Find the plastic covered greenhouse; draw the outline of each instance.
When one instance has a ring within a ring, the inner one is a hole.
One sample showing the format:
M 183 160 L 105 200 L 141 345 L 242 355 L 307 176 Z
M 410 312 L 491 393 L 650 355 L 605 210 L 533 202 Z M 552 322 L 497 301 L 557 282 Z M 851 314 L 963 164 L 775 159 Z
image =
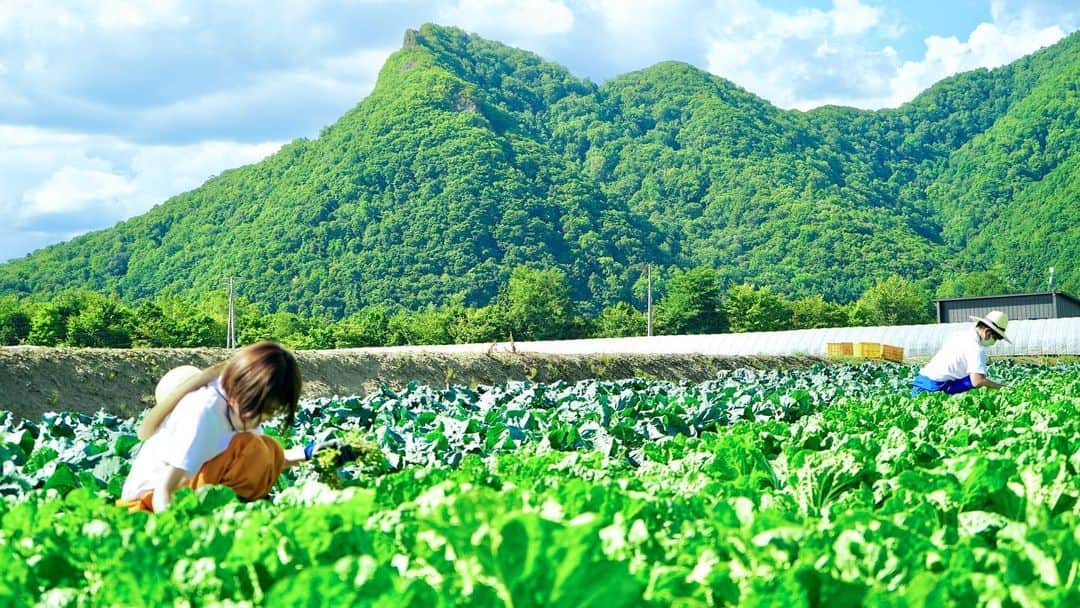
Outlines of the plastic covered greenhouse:
M 638 353 L 643 354 L 699 354 L 741 356 L 764 355 L 825 355 L 827 343 L 864 342 L 885 344 L 903 348 L 905 358 L 925 358 L 933 355 L 949 334 L 972 326 L 971 322 L 963 323 L 893 326 L 831 328 L 770 332 L 593 339 L 534 342 L 384 348 L 369 350 L 388 351 L 478 352 L 526 352 L 560 354 Z M 1080 317 L 1059 319 L 1033 320 L 1017 320 L 1009 323 L 1007 333 L 1012 343 L 1000 341 L 988 351 L 991 356 L 1028 355 L 1080 355 Z

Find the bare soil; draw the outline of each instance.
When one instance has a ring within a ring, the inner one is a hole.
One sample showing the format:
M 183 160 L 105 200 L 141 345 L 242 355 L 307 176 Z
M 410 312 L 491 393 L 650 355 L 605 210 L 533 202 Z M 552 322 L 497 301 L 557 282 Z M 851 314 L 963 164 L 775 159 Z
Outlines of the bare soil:
M 554 355 L 530 353 L 436 353 L 419 351 L 387 353 L 359 350 L 295 351 L 304 379 L 304 398 L 309 398 L 366 394 L 382 385 L 400 389 L 411 381 L 434 386 L 453 384 L 470 386 L 500 384 L 513 380 L 529 380 L 537 382 L 572 381 L 593 378 L 610 380 L 636 377 L 655 379 L 701 381 L 714 378 L 719 370 L 741 368 L 803 367 L 823 360 L 816 357 L 727 357 L 703 355 Z M 228 358 L 232 351 L 221 349 L 82 349 L 19 346 L 0 348 L 0 409 L 35 421 L 48 411 L 70 411 L 92 413 L 102 409 L 118 416 L 133 417 L 152 404 L 155 382 L 172 367 L 187 364 L 203 367 Z

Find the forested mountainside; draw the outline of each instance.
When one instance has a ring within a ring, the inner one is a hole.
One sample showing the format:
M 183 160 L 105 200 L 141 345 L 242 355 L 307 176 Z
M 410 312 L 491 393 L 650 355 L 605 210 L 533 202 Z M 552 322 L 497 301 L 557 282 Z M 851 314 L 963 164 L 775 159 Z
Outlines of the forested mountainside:
M 828 106 L 807 112 L 781 110 L 724 79 L 685 64 L 666 62 L 595 85 L 535 55 L 450 28 L 430 25 L 406 33 L 403 47 L 388 59 L 371 94 L 313 140 L 298 139 L 261 162 L 225 172 L 133 219 L 0 265 L 0 293 L 45 297 L 76 286 L 115 294 L 128 303 L 159 295 L 191 296 L 221 288 L 223 276 L 235 276 L 240 295 L 273 308 L 339 317 L 380 302 L 413 308 L 455 300 L 476 306 L 488 303 L 516 266 L 557 267 L 565 271 L 574 297 L 598 308 L 628 297 L 650 261 L 658 269 L 709 267 L 728 284 L 747 282 L 793 297 L 821 294 L 831 301 L 850 301 L 881 278 L 897 273 L 934 287 L 958 273 L 991 271 L 1014 290 L 1043 289 L 1046 266 L 1055 266 L 1060 287 L 1080 289 L 1080 160 L 1077 154 L 1080 71 L 1080 33 L 1004 67 L 966 73 L 941 81 L 901 108 L 873 111 Z

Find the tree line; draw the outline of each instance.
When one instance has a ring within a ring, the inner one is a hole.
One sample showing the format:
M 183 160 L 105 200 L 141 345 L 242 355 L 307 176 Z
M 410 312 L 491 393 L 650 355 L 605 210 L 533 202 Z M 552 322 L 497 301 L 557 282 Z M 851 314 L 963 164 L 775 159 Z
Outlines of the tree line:
M 239 298 L 235 303 L 238 342 L 245 344 L 269 338 L 296 349 L 312 349 L 640 336 L 647 334 L 644 285 L 635 285 L 636 302 L 619 302 L 590 315 L 585 303 L 573 300 L 567 275 L 561 269 L 518 266 L 488 306 L 468 307 L 460 296 L 442 305 L 413 310 L 373 304 L 337 321 L 279 310 L 271 313 L 267 304 Z M 894 275 L 877 282 L 852 303 L 834 303 L 816 295 L 792 300 L 770 288 L 741 283 L 722 288 L 721 274 L 712 268 L 701 267 L 658 274 L 653 315 L 655 335 L 709 334 L 848 326 L 901 325 L 933 322 L 930 293 L 920 285 Z M 94 291 L 77 288 L 43 301 L 8 296 L 0 297 L 0 345 L 26 345 L 123 348 L 182 347 L 220 347 L 225 345 L 229 297 L 219 292 L 197 302 L 174 295 L 145 300 L 133 306 Z

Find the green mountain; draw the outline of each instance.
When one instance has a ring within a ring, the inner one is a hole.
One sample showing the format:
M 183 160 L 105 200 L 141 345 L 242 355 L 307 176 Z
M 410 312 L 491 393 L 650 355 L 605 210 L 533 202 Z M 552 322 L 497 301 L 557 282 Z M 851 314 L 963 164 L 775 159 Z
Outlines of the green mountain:
M 663 63 L 595 85 L 531 54 L 449 28 L 427 25 L 406 33 L 404 46 L 387 60 L 372 93 L 314 140 L 296 140 L 260 163 L 225 172 L 196 189 L 172 198 L 143 215 L 0 266 L 0 293 L 48 294 L 82 286 L 115 294 L 127 302 L 158 294 L 196 295 L 221 288 L 223 277 L 236 276 L 240 294 L 276 309 L 341 316 L 373 303 L 394 303 L 413 308 L 458 298 L 473 306 L 488 303 L 516 265 L 557 266 L 566 271 L 574 297 L 598 306 L 629 297 L 647 262 L 663 267 L 715 267 L 727 283 L 749 281 L 796 298 L 819 293 L 832 300 L 852 300 L 876 281 L 894 273 L 935 285 L 953 273 L 994 269 L 1018 289 L 1041 289 L 1046 266 L 1055 265 L 1060 286 L 1080 289 L 1080 160 L 1077 154 L 1080 71 L 1080 33 L 1003 68 L 970 72 L 942 81 L 899 109 L 872 111 L 827 106 L 809 112 L 783 111 L 725 80 L 681 63 Z

